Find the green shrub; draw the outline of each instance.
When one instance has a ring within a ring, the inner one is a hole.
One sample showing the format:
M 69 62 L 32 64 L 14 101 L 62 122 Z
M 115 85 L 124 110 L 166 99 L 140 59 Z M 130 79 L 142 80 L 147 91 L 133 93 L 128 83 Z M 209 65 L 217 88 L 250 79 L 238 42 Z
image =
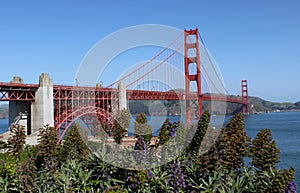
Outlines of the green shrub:
M 272 139 L 272 134 L 270 130 L 271 129 L 264 129 L 259 132 L 254 140 L 253 140 L 251 149 L 250 151 L 252 159 L 252 165 L 264 171 L 268 171 L 270 168 L 275 169 L 276 165 L 279 161 L 279 153 L 280 153 L 279 149 L 276 145 L 276 141 Z
M 136 117 L 135 126 L 135 131 L 134 131 L 136 138 L 139 138 L 141 136 L 143 137 L 147 145 L 149 145 L 152 137 L 152 128 L 148 123 L 146 115 L 143 112 Z
M 83 140 L 81 135 L 80 135 L 79 131 L 81 128 L 82 127 L 78 124 L 72 126 L 66 134 L 59 151 L 59 160 L 61 161 L 65 161 L 68 159 L 76 159 L 83 160 L 87 158 L 87 157 L 90 153 L 90 151 L 87 146 Z
M 248 153 L 250 145 L 251 140 L 249 136 L 247 134 L 245 130 L 243 114 L 239 113 L 232 118 L 226 127 L 222 129 L 219 138 L 219 140 L 217 140 L 217 146 L 219 154 L 220 164 L 224 166 L 226 168 L 230 170 L 235 170 L 243 167 L 244 165 L 244 157 L 249 154 Z
M 26 141 L 25 127 L 23 125 L 15 124 L 17 125 L 13 125 L 10 130 L 11 131 L 11 135 L 8 140 L 7 142 L 8 152 L 9 152 L 13 155 L 17 157 L 17 159 L 20 159 L 20 156 L 24 148 Z

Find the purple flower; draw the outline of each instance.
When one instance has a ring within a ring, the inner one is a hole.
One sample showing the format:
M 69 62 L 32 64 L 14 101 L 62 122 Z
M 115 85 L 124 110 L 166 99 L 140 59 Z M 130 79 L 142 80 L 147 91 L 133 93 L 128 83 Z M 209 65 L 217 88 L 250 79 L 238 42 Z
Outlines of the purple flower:
M 173 137 L 177 136 L 176 135 L 177 127 L 178 127 L 176 122 L 172 124 L 168 129 L 169 131 L 168 136 Z
M 146 144 L 144 138 L 145 137 L 139 136 L 135 144 L 134 149 L 135 150 L 134 153 L 134 157 L 137 163 L 139 164 L 145 161 L 147 157 L 146 146 Z
M 297 187 L 295 181 L 290 181 L 292 182 L 288 182 L 284 193 L 297 193 Z
M 148 177 L 151 178 L 153 177 L 153 174 L 151 170 L 148 170 L 147 173 L 148 173 Z
M 169 184 L 172 188 L 173 187 L 175 193 L 177 193 L 181 190 L 186 187 L 186 184 L 184 176 L 179 166 L 179 163 L 176 161 L 174 161 L 172 165 L 171 172 L 169 180 Z

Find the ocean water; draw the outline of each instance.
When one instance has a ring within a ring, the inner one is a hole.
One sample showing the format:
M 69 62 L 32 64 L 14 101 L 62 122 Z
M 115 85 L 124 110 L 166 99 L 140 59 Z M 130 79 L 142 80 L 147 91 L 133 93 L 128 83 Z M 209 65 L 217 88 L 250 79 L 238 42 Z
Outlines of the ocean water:
M 273 113 L 254 115 L 246 116 L 245 121 L 246 129 L 249 136 L 253 139 L 256 135 L 261 129 L 270 128 L 271 132 L 272 130 L 273 138 L 276 140 L 277 144 L 280 149 L 280 162 L 279 166 L 281 169 L 286 168 L 294 167 L 296 171 L 296 180 L 298 189 L 300 189 L 300 124 L 300 112 L 281 112 L 279 113 Z M 152 126 L 154 134 L 158 134 L 160 127 L 164 121 L 168 117 L 155 116 L 151 116 L 153 117 L 148 117 L 148 121 Z M 226 116 L 225 118 L 221 116 L 212 116 L 212 121 L 217 127 L 228 122 L 231 116 Z M 8 127 L 8 119 L 0 119 L 0 133 L 7 131 Z M 169 116 L 171 121 L 185 120 L 185 117 L 175 116 Z M 132 117 L 129 132 L 133 130 L 134 121 L 135 117 Z

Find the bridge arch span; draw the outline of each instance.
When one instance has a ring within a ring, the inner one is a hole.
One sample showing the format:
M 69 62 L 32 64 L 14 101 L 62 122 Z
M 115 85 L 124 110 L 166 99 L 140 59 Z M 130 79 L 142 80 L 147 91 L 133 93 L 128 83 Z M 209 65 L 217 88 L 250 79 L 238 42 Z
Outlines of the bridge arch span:
M 92 115 L 96 116 L 99 122 L 106 122 L 110 125 L 112 126 L 113 124 L 114 118 L 113 114 L 101 108 L 97 107 L 83 107 L 71 112 L 64 112 L 57 117 L 55 119 L 55 127 L 58 133 L 58 143 L 60 143 L 64 136 L 67 131 L 74 122 L 78 119 L 85 116 L 86 115 Z M 63 130 L 62 132 L 60 131 Z

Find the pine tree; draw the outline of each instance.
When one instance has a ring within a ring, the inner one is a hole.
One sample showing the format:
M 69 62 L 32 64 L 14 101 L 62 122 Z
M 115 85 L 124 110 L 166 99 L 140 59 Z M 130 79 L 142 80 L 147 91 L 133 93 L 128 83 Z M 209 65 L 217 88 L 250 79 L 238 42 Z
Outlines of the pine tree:
M 112 134 L 117 144 L 121 144 L 122 140 L 126 135 L 127 133 L 127 129 L 129 128 L 130 124 L 130 120 L 131 116 L 129 110 L 124 109 L 120 111 L 116 117 L 116 119 L 114 121 L 114 126 L 112 130 Z
M 17 125 L 13 125 L 10 130 L 11 131 L 11 135 L 8 140 L 7 142 L 8 152 L 17 157 L 18 161 L 19 160 L 22 152 L 24 148 L 26 141 L 25 127 L 23 125 L 15 124 Z
M 89 155 L 90 151 L 87 146 L 82 139 L 80 133 L 79 134 L 79 129 L 81 129 L 81 126 L 78 124 L 74 125 L 73 125 L 67 133 L 63 142 L 60 148 L 60 159 L 61 161 L 65 161 L 67 159 L 83 159 L 87 157 Z
M 169 128 L 171 123 L 168 117 L 164 122 L 160 129 L 160 131 L 158 137 L 159 141 L 159 145 L 162 145 L 169 141 L 169 137 L 170 138 L 168 134 L 169 134 L 168 126 Z
M 117 114 L 116 119 L 121 127 L 127 130 L 129 128 L 130 124 L 131 115 L 129 110 L 127 109 L 123 109 Z
M 46 163 L 50 160 L 57 162 L 58 148 L 57 141 L 58 143 L 57 133 L 54 127 L 49 127 L 51 126 L 47 125 L 42 128 L 39 129 L 38 140 L 39 143 L 37 147 L 38 147 L 38 151 L 36 160 L 35 160 L 37 168 L 45 167 Z
M 141 136 L 143 137 L 147 145 L 149 145 L 152 137 L 152 127 L 148 124 L 146 115 L 143 112 L 136 117 L 135 126 L 135 137 L 138 138 Z
M 101 128 L 105 131 L 108 136 L 111 136 L 112 135 L 112 131 L 110 125 L 106 122 L 102 122 L 101 124 Z M 98 132 L 98 134 L 101 134 L 103 132 Z M 97 137 L 101 137 L 103 136 L 99 136 Z
M 220 163 L 222 165 L 226 168 L 230 170 L 233 170 L 244 167 L 244 161 L 243 157 L 247 155 L 249 150 L 250 143 L 251 141 L 247 134 L 245 130 L 243 114 L 239 113 L 232 118 L 226 127 L 221 130 L 221 133 L 217 142 L 218 150 L 219 151 Z
M 206 177 L 211 175 L 216 171 L 219 169 L 219 153 L 216 146 L 215 142 L 219 132 L 215 130 L 212 126 L 209 126 L 207 130 L 206 135 L 201 145 L 200 152 L 199 156 L 196 159 L 196 163 L 199 167 L 200 169 L 199 173 L 201 178 L 206 178 Z
M 206 178 L 206 177 L 211 175 L 219 169 L 219 153 L 216 147 L 217 146 L 212 146 L 210 150 L 209 150 L 205 153 L 198 156 L 196 160 L 196 163 L 199 167 L 199 174 L 201 178 Z
M 39 157 L 44 161 L 47 159 L 55 158 L 57 155 L 58 147 L 57 143 L 58 141 L 56 129 L 53 127 L 49 127 L 51 126 L 47 125 L 44 127 L 39 129 L 38 142 L 39 142 L 38 147 L 38 157 Z
M 115 141 L 117 144 L 121 144 L 123 138 L 126 136 L 127 130 L 121 126 L 117 120 L 114 120 L 114 124 L 113 131 L 112 130 L 113 137 Z
M 205 135 L 209 125 L 210 119 L 210 115 L 208 111 L 205 111 L 199 120 L 198 123 L 197 129 L 190 143 L 187 148 L 187 154 L 188 152 L 191 156 L 195 157 L 197 156 L 203 139 Z
M 254 140 L 253 140 L 251 149 L 250 150 L 251 155 L 252 159 L 252 165 L 264 171 L 268 171 L 271 169 L 270 168 L 274 170 L 276 167 L 276 165 L 279 161 L 279 155 L 280 151 L 278 147 L 276 145 L 276 141 L 272 139 L 272 134 L 270 130 L 271 129 L 264 129 L 259 132 Z

